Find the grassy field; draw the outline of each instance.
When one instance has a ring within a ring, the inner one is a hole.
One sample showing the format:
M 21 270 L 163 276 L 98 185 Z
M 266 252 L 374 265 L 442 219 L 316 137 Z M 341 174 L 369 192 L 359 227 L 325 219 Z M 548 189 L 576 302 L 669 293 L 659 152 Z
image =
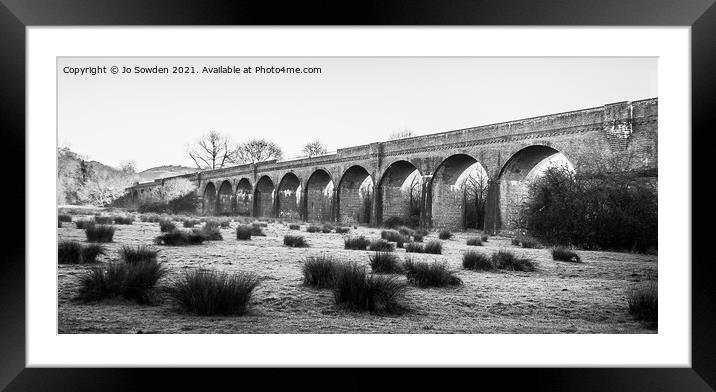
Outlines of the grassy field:
M 224 240 L 183 247 L 159 246 L 159 259 L 168 269 L 168 275 L 159 281 L 160 291 L 190 269 L 201 268 L 230 272 L 249 271 L 256 273 L 261 280 L 250 303 L 248 314 L 236 317 L 199 316 L 180 312 L 167 295 L 156 305 L 141 305 L 120 298 L 93 303 L 82 303 L 74 299 L 78 293 L 80 276 L 93 265 L 58 265 L 58 307 L 59 333 L 441 333 L 652 333 L 628 313 L 626 292 L 648 276 L 657 277 L 657 256 L 614 252 L 579 251 L 583 263 L 553 261 L 549 249 L 523 249 L 512 245 L 509 238 L 494 236 L 481 247 L 467 246 L 466 239 L 478 233 L 455 233 L 451 239 L 442 241 L 443 255 L 415 254 L 415 260 L 445 261 L 463 282 L 461 286 L 442 288 L 408 288 L 405 303 L 410 310 L 400 315 L 386 316 L 346 311 L 335 304 L 332 292 L 303 286 L 301 267 L 307 256 L 327 252 L 339 260 L 354 260 L 368 266 L 370 251 L 344 250 L 344 236 L 364 235 L 370 239 L 380 238 L 380 229 L 359 227 L 346 234 L 307 233 L 305 223 L 299 231 L 289 229 L 288 223 L 268 223 L 265 237 L 254 237 L 249 241 L 236 240 L 237 222 L 232 222 L 229 228 L 221 228 Z M 462 255 L 469 248 L 489 255 L 501 249 L 508 249 L 535 262 L 536 272 L 495 271 L 481 272 L 462 269 Z M 116 225 L 113 242 L 106 244 L 108 253 L 98 259 L 101 264 L 117 259 L 119 249 L 124 245 L 150 244 L 160 233 L 159 223 L 141 222 L 137 218 L 132 225 Z M 58 228 L 58 240 L 74 240 L 86 243 L 85 232 L 68 221 Z M 292 248 L 282 245 L 285 234 L 303 235 L 309 244 L 308 248 Z M 423 241 L 437 240 L 437 232 L 430 232 Z M 395 249 L 401 260 L 406 256 L 404 249 Z M 74 220 L 87 218 L 76 214 Z M 176 226 L 183 229 L 181 221 Z

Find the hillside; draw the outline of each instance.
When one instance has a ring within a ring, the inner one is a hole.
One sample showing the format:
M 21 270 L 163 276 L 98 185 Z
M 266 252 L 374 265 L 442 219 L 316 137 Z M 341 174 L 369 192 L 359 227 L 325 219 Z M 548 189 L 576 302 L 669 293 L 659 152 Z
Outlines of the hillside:
M 191 173 L 198 171 L 199 169 L 184 166 L 176 165 L 165 165 L 151 168 L 140 172 L 135 175 L 139 178 L 137 181 L 142 182 L 146 182 L 155 180 L 155 179 L 180 175 L 184 174 Z

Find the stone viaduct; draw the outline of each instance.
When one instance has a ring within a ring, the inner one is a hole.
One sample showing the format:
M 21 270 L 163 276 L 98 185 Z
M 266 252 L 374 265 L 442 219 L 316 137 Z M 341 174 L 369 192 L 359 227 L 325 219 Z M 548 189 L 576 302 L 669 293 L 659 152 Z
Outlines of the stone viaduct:
M 657 137 L 658 99 L 654 98 L 638 101 L 613 103 L 599 107 L 532 118 L 339 149 L 335 154 L 293 160 L 260 162 L 160 179 L 128 188 L 134 201 L 140 202 L 146 190 L 180 178 L 188 179 L 196 184 L 203 214 L 242 215 L 259 217 L 298 218 L 309 221 L 331 221 L 364 223 L 379 225 L 391 216 L 406 218 L 410 207 L 405 182 L 408 177 L 417 178 L 419 218 L 422 227 L 461 229 L 463 225 L 464 193 L 457 180 L 478 163 L 487 175 L 487 182 L 484 227 L 489 233 L 512 228 L 520 206 L 527 192 L 531 170 L 560 153 L 581 174 L 604 169 L 602 164 L 627 155 L 629 166 L 622 169 L 637 171 L 652 182 L 657 180 Z

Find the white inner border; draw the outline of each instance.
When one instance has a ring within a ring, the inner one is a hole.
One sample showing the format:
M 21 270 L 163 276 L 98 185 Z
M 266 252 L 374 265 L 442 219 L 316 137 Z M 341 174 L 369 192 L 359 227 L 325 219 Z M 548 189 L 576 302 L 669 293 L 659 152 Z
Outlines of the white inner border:
M 27 366 L 258 366 L 305 365 L 352 366 L 370 365 L 501 366 L 691 366 L 690 334 L 691 328 L 690 277 L 691 273 L 690 122 L 690 27 L 652 28 L 519 28 L 489 27 L 411 28 L 397 27 L 224 28 L 208 27 L 77 28 L 33 27 L 27 29 L 27 196 L 26 204 L 27 298 Z M 47 219 L 56 217 L 56 200 L 53 186 L 56 182 L 56 56 L 520 56 L 658 56 L 659 122 L 659 267 L 660 321 L 658 334 L 650 335 L 57 335 L 56 229 Z

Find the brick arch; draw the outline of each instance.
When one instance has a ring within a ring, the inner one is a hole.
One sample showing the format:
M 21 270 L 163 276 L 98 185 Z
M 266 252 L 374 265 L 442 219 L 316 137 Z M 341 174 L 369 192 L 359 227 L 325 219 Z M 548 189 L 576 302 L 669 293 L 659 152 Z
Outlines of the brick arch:
M 241 178 L 238 182 L 236 187 L 235 196 L 235 202 L 236 214 L 246 216 L 251 216 L 253 208 L 253 188 L 251 183 L 249 179 L 245 178 Z
M 320 168 L 313 171 L 307 180 L 304 192 L 305 218 L 309 221 L 328 221 L 333 220 L 334 194 L 334 183 L 333 178 L 330 173 L 325 169 Z
M 277 204 L 278 216 L 281 218 L 297 219 L 301 217 L 300 207 L 302 187 L 300 178 L 294 172 L 287 172 L 281 179 L 279 183 L 277 195 Z
M 234 209 L 233 186 L 229 180 L 224 180 L 221 184 L 219 188 L 218 193 L 216 211 L 219 214 L 231 214 Z
M 484 205 L 487 195 L 488 175 L 481 163 L 469 154 L 459 153 L 445 158 L 437 167 L 430 181 L 426 205 L 428 218 L 434 227 L 458 230 L 469 228 L 482 228 L 484 221 Z
M 374 192 L 374 180 L 366 168 L 360 165 L 353 165 L 344 172 L 339 182 L 337 193 L 337 219 L 342 222 L 351 220 L 355 223 L 369 223 L 372 212 L 372 208 Z
M 500 221 L 505 228 L 517 228 L 517 220 L 523 203 L 527 200 L 530 183 L 545 169 L 551 165 L 565 163 L 570 170 L 574 169 L 569 159 L 560 151 L 554 147 L 545 145 L 531 145 L 514 152 L 500 170 L 498 178 L 499 188 L 499 209 Z
M 417 166 L 406 160 L 399 160 L 394 162 L 385 169 L 376 188 L 375 196 L 376 198 L 376 222 L 381 225 L 387 218 L 394 217 L 409 220 L 411 215 L 415 216 L 415 205 L 417 196 L 414 191 L 411 196 L 409 178 L 417 171 L 416 181 L 420 182 L 417 184 L 413 183 L 413 187 L 419 187 L 422 193 L 422 175 Z M 421 202 L 418 200 L 418 210 Z
M 274 181 L 267 175 L 262 175 L 256 183 L 254 191 L 254 216 L 261 217 L 261 216 L 268 217 L 274 217 L 274 206 L 275 188 Z
M 217 197 L 216 188 L 213 182 L 209 182 L 204 186 L 202 209 L 202 213 L 205 215 L 213 215 L 216 211 L 216 203 Z

